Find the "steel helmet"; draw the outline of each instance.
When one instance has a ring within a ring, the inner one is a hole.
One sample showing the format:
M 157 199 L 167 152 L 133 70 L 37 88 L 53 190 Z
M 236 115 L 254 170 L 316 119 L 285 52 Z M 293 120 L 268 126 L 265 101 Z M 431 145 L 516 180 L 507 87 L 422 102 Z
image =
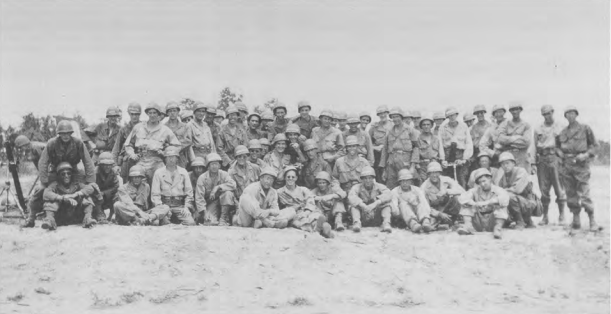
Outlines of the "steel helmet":
M 469 113 L 465 113 L 465 115 L 463 117 L 463 121 L 466 122 L 471 121 L 476 119 L 476 118 L 473 114 Z
M 311 150 L 319 148 L 318 147 L 316 141 L 312 139 L 307 139 L 304 143 L 304 151 L 306 151 L 306 152 Z
M 201 167 L 205 167 L 206 165 L 204 158 L 200 157 L 195 157 L 193 161 L 191 163 L 191 167 L 195 167 L 199 166 Z
M 449 118 L 449 116 L 456 114 L 458 114 L 458 112 L 456 108 L 454 107 L 450 107 L 446 109 L 445 113 L 445 117 L 448 118 Z
M 260 141 L 256 139 L 253 139 L 248 142 L 248 148 L 251 149 L 262 149 L 261 143 Z
M 219 109 L 217 110 L 216 108 L 212 107 L 208 107 L 207 109 L 206 107 L 206 113 L 207 115 L 216 116 L 217 114 L 217 112 L 221 112 L 223 111 Z
M 297 167 L 296 167 L 292 165 L 289 165 L 285 167 L 283 171 L 283 176 L 286 177 L 286 174 L 290 171 L 294 171 L 297 175 L 297 176 L 299 175 L 299 171 L 298 171 Z
M 220 155 L 216 153 L 211 153 L 206 156 L 207 163 L 205 164 L 209 165 L 212 162 L 216 162 L 214 161 L 221 162 L 222 160 L 222 159 Z
M 332 119 L 338 120 L 339 118 L 339 113 L 336 111 L 331 111 L 332 117 Z
M 190 117 L 192 118 L 193 116 L 193 111 L 189 110 L 184 110 L 180 112 L 180 118 L 183 119 Z
M 260 178 L 265 175 L 269 175 L 275 178 L 276 178 L 278 174 L 277 173 L 275 169 L 269 166 L 265 166 L 262 170 L 259 176 L 259 178 Z
M 135 165 L 131 167 L 129 171 L 128 177 L 145 177 L 145 170 L 142 166 L 138 165 Z
M 273 114 L 271 110 L 266 110 L 262 113 L 261 118 L 261 120 L 268 120 L 273 121 L 274 119 L 274 118 Z
M 249 111 L 246 105 L 242 102 L 237 102 L 234 104 L 238 110 L 239 111 L 243 111 L 247 113 L 247 115 Z
M 349 124 L 359 124 L 360 122 L 359 117 L 358 117 L 354 115 L 350 115 L 352 116 L 348 117 L 347 122 Z
M 259 118 L 259 121 L 263 120 L 262 119 L 261 115 L 259 113 L 255 112 L 251 113 L 249 116 L 248 114 L 247 120 L 248 122 L 251 118 L 251 117 L 255 116 Z
M 499 164 L 509 160 L 513 161 L 515 164 L 515 159 L 512 153 L 508 152 L 504 152 L 500 154 L 498 162 L 499 162 Z
M 287 108 L 286 105 L 280 102 L 276 103 L 278 104 L 275 104 L 272 111 L 274 115 L 276 114 L 276 110 L 281 108 L 285 110 L 285 112 L 287 112 Z
M 366 117 L 368 117 L 370 120 L 371 122 L 372 118 L 372 117 L 368 112 L 364 111 L 359 114 L 359 118 Z
M 434 121 L 432 116 L 430 115 L 424 115 L 420 121 L 419 122 L 419 126 L 421 126 L 423 122 L 428 120 L 429 122 L 430 120 L 431 125 L 434 125 Z
M 407 117 L 412 118 L 413 116 L 412 112 L 408 110 L 399 109 L 403 112 L 403 118 Z
M 121 116 L 121 112 L 119 108 L 115 106 L 113 106 L 108 108 L 107 107 L 106 113 L 106 117 L 119 116 Z
M 298 125 L 291 123 L 286 128 L 285 134 L 286 133 L 296 133 L 300 134 L 300 127 Z
M 243 145 L 238 145 L 234 150 L 234 156 L 237 156 L 235 157 L 242 155 L 249 154 L 249 151 L 247 147 Z
M 164 157 L 177 156 L 179 156 L 180 152 L 179 147 L 169 146 L 165 148 L 164 153 Z
M 58 123 L 58 125 L 56 131 L 58 134 L 61 133 L 72 133 L 74 132 L 73 127 L 70 121 L 66 120 L 63 120 Z
M 215 118 L 220 117 L 224 119 L 226 116 L 225 112 L 223 110 L 219 109 L 217 109 L 215 114 Z
M 166 106 L 165 111 L 166 115 L 170 109 L 177 109 L 180 113 L 180 108 L 178 104 L 179 103 L 173 102 L 169 102 Z
M 151 110 L 155 110 L 160 114 L 162 114 L 163 113 L 161 107 L 157 104 L 153 102 L 150 102 L 145 108 L 145 113 L 148 113 L 150 109 Z
M 332 111 L 328 110 L 323 110 L 319 115 L 319 119 L 322 119 L 323 116 L 329 117 L 329 118 L 333 119 L 334 115 L 334 113 Z
M 482 157 L 488 157 L 490 160 L 492 156 L 487 152 L 486 151 L 482 151 L 478 154 L 477 158 L 480 159 Z
M 277 142 L 282 141 L 287 141 L 287 138 L 284 133 L 280 133 L 275 135 L 272 141 L 272 145 L 275 145 Z
M 433 115 L 433 120 L 437 120 L 441 119 L 445 120 L 445 116 L 444 113 L 440 112 L 435 112 Z
M 566 116 L 567 113 L 573 111 L 575 111 L 578 116 L 579 114 L 579 112 L 575 106 L 569 105 L 571 106 L 567 106 L 564 110 L 564 115 Z
M 208 108 L 207 107 L 203 102 L 196 102 L 195 105 L 195 107 L 193 111 L 195 112 L 199 110 L 204 110 L 202 111 L 206 112 Z
M 501 105 L 494 105 L 493 108 L 492 112 L 493 114 L 498 110 L 504 110 L 502 111 L 506 112 L 506 109 Z
M 141 105 L 137 103 L 133 102 L 129 104 L 127 109 L 128 113 L 139 113 L 139 115 L 142 111 Z
M 381 105 L 376 108 L 376 114 L 378 115 L 385 112 L 388 113 L 389 111 L 388 107 L 385 105 Z
M 442 168 L 440 164 L 437 162 L 430 162 L 427 167 L 427 173 L 438 172 L 442 172 Z
M 359 145 L 358 140 L 356 136 L 351 135 L 346 137 L 345 144 L 346 147 L 351 146 Z
M 260 138 L 259 141 L 261 146 L 265 145 L 269 146 L 270 144 L 269 140 L 266 138 Z
M 407 169 L 401 169 L 398 174 L 398 181 L 408 180 L 412 180 L 413 179 L 413 175 L 411 171 Z
M 114 163 L 114 159 L 112 153 L 108 152 L 103 152 L 99 155 L 99 159 L 98 164 L 105 165 L 113 165 Z
M 329 173 L 325 171 L 321 171 L 316 174 L 315 178 L 316 182 L 318 180 L 325 180 L 329 183 L 331 183 L 331 177 Z
M 394 115 L 400 115 L 402 119 L 404 116 L 404 115 L 402 111 L 399 107 L 393 107 L 389 112 L 389 116 L 392 117 Z
M 57 174 L 58 173 L 64 170 L 68 170 L 72 171 L 73 169 L 73 167 L 69 164 L 71 163 L 65 162 L 60 162 L 57 167 L 56 170 Z
M 239 114 L 239 111 L 237 107 L 233 106 L 229 106 L 226 110 L 226 115 L 228 116 L 232 114 Z
M 376 174 L 375 175 L 375 170 L 371 167 L 369 166 L 367 166 L 363 168 L 360 174 L 360 178 L 367 177 L 367 176 L 371 176 L 375 178 Z
M 485 113 L 487 112 L 485 108 L 485 106 L 480 104 L 481 105 L 475 105 L 473 111 L 474 116 L 477 112 L 483 111 Z
M 30 144 L 30 142 L 29 138 L 23 135 L 20 135 L 15 138 L 14 145 L 19 148 L 24 146 Z
M 311 106 L 309 102 L 307 101 L 300 101 L 298 104 L 298 111 L 302 110 L 300 109 L 306 107 L 308 107 L 311 111 Z
M 338 110 L 337 115 L 338 119 L 341 120 L 346 120 L 348 119 L 348 115 L 345 111 L 343 112 L 339 112 Z
M 421 112 L 417 110 L 415 110 L 411 112 L 412 116 L 412 117 L 417 118 L 421 118 L 422 116 Z
M 509 109 L 510 111 L 514 109 L 519 109 L 523 110 L 523 106 L 522 103 L 515 101 L 514 101 L 509 104 Z
M 541 108 L 541 114 L 543 115 L 549 113 L 554 112 L 554 108 L 550 105 L 543 105 Z
M 486 176 L 492 177 L 492 176 L 489 170 L 485 168 L 479 168 L 474 171 L 474 180 L 477 184 L 478 182 L 478 181 L 481 177 Z

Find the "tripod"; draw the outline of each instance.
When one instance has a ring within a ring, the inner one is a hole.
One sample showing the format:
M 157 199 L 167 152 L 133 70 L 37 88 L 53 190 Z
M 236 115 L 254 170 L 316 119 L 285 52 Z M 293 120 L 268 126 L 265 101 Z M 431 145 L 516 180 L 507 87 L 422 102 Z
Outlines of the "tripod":
M 7 212 L 10 203 L 9 202 L 11 197 L 20 211 L 23 218 L 27 217 L 26 216 L 24 211 L 20 204 L 18 199 L 15 194 L 11 189 L 11 183 L 9 177 L 9 168 L 7 165 L 6 170 L 6 174 L 7 178 L 5 182 L 5 186 L 0 193 L 0 200 L 5 192 L 6 194 L 6 205 L 5 212 Z M 6 165 L 3 161 L 1 164 L 0 162 L 0 168 Z

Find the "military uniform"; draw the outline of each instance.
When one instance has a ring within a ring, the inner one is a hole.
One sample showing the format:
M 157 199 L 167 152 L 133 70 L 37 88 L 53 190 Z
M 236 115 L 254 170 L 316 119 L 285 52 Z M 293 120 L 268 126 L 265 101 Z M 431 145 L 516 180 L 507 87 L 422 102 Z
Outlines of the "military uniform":
M 385 142 L 386 136 L 393 127 L 393 123 L 387 119 L 383 121 L 379 121 L 374 123 L 370 125 L 369 132 L 370 138 L 372 142 L 374 157 L 374 162 L 373 166 L 376 172 L 376 180 L 379 182 L 383 182 L 382 177 L 383 168 L 379 167 L 383 146 Z
M 114 205 L 116 216 L 116 220 L 119 225 L 130 225 L 135 223 L 139 219 L 145 219 L 150 217 L 149 214 L 155 214 L 157 219 L 162 220 L 169 212 L 169 207 L 161 206 L 150 209 L 148 199 L 150 192 L 150 186 L 144 181 L 137 187 L 129 182 L 123 185 L 118 189 L 116 201 Z
M 412 163 L 419 163 L 420 154 L 418 140 L 419 132 L 401 123 L 401 127 L 394 126 L 388 133 L 384 142 L 384 146 L 382 150 L 381 158 L 379 166 L 385 168 L 386 178 L 386 185 L 391 189 L 398 185 L 398 172 L 402 169 L 409 169 Z
M 481 140 L 485 133 L 492 125 L 489 121 L 485 120 L 483 121 L 479 121 L 473 124 L 470 128 L 470 133 L 472 141 L 473 147 L 473 151 L 470 170 L 472 171 L 480 167 L 477 164 L 477 157 L 480 151 L 479 145 Z
M 344 201 L 347 196 L 347 192 L 343 190 L 336 185 L 330 184 L 326 191 L 322 191 L 317 187 L 311 190 L 314 197 L 319 197 L 331 195 L 337 195 L 337 197 L 330 200 L 316 200 L 315 203 L 316 208 L 327 218 L 327 221 L 332 221 L 338 214 L 342 215 L 346 213 L 346 209 L 344 205 Z M 339 224 L 341 224 L 341 216 L 335 220 L 335 225 L 333 226 L 337 229 Z
M 469 161 L 473 153 L 473 145 L 470 133 L 468 127 L 464 123 L 457 121 L 455 126 L 450 125 L 450 120 L 446 120 L 440 127 L 439 134 L 444 150 L 445 160 L 449 163 L 455 162 L 457 160 L 464 160 L 466 164 L 458 165 L 456 167 L 456 178 L 455 178 L 462 187 L 466 187 L 469 173 Z M 453 166 L 449 166 L 444 170 L 444 175 L 449 176 L 454 176 Z M 456 143 L 456 151 L 454 156 L 454 160 L 448 160 L 452 157 L 451 155 L 452 143 Z
M 255 182 L 246 187 L 240 197 L 237 216 L 238 225 L 242 227 L 252 227 L 256 220 L 261 220 L 266 227 L 277 228 L 283 228 L 287 226 L 289 221 L 293 219 L 296 214 L 294 209 L 287 208 L 280 211 L 278 201 L 278 194 L 276 190 L 271 187 L 266 193 L 259 182 Z
M 319 124 L 318 120 L 314 116 L 308 115 L 308 118 L 304 118 L 299 115 L 297 117 L 292 118 L 292 123 L 298 125 L 300 129 L 300 133 L 307 138 L 310 138 L 311 136 L 312 131 L 314 128 L 319 126 Z
M 312 138 L 318 145 L 319 152 L 326 161 L 331 165 L 333 165 L 337 159 L 343 155 L 344 144 L 343 135 L 338 129 L 331 126 L 326 129 L 322 127 L 315 127 L 312 131 Z
M 246 135 L 248 141 L 255 139 L 257 140 L 262 138 L 266 138 L 268 137 L 268 133 L 259 129 L 257 129 L 247 128 Z
M 373 166 L 375 161 L 374 158 L 372 141 L 368 133 L 365 132 L 359 128 L 356 133 L 352 133 L 349 129 L 342 134 L 345 143 L 348 136 L 356 136 L 359 145 L 357 152 L 360 156 L 364 158 L 369 162 L 370 166 Z
M 54 214 L 57 225 L 62 225 L 77 224 L 81 222 L 85 223 L 86 218 L 91 218 L 94 204 L 91 197 L 95 193 L 95 189 L 92 184 L 85 184 L 72 181 L 68 187 L 65 187 L 57 182 L 53 182 L 44 190 L 43 199 L 44 203 L 43 208 L 45 212 L 53 212 Z M 73 206 L 66 202 L 61 201 L 63 195 L 67 195 L 79 192 L 83 195 L 79 197 L 75 198 L 77 205 Z
M 190 212 L 194 207 L 193 191 L 187 170 L 178 166 L 174 172 L 169 171 L 164 165 L 155 171 L 151 187 L 151 201 L 155 207 L 152 211 L 157 212 L 167 212 L 172 216 L 172 220 L 179 222 L 184 225 L 196 225 Z M 164 216 L 160 221 L 160 225 L 169 224 L 170 220 L 168 216 Z
M 274 189 L 278 189 L 285 185 L 284 176 L 284 170 L 286 166 L 291 164 L 291 155 L 283 153 L 281 154 L 274 150 L 264 156 L 263 160 L 266 164 L 274 169 L 278 175 L 275 180 L 273 186 Z
M 95 218 L 98 222 L 107 220 L 103 210 L 107 208 L 110 209 L 110 213 L 108 219 L 112 218 L 114 211 L 113 205 L 116 200 L 116 195 L 118 190 L 120 186 L 120 183 L 116 173 L 113 170 L 106 174 L 98 167 L 96 171 L 96 183 L 101 193 L 102 198 L 98 201 L 94 200 L 95 206 Z
M 404 191 L 401 186 L 397 186 L 391 191 L 392 195 L 391 208 L 391 216 L 402 220 L 406 226 L 410 226 L 410 221 L 413 220 L 421 224 L 425 219 L 430 219 L 431 209 L 426 198 L 426 196 L 423 190 L 415 186 L 410 186 L 409 191 Z
M 236 187 L 236 183 L 228 173 L 222 170 L 219 170 L 216 176 L 212 176 L 209 170 L 201 175 L 198 179 L 196 187 L 195 198 L 196 209 L 200 214 L 200 217 L 205 217 L 205 221 L 215 224 L 219 223 L 219 219 L 221 212 L 221 206 L 232 206 L 236 204 L 236 200 L 234 194 Z M 219 187 L 214 199 L 211 199 L 211 192 L 215 187 Z M 201 215 L 202 211 L 206 215 Z
M 479 141 L 479 152 L 485 152 L 492 156 L 492 159 L 496 161 L 495 156 L 499 157 L 500 151 L 494 147 L 499 141 L 500 131 L 503 124 L 507 123 L 506 118 L 501 121 L 496 121 L 487 129 L 482 136 Z
M 257 164 L 247 162 L 245 166 L 243 167 L 236 163 L 231 166 L 228 171 L 229 176 L 235 181 L 236 185 L 234 193 L 236 200 L 239 199 L 245 188 L 252 183 L 257 182 L 259 177 L 261 173 L 261 167 Z
M 113 157 L 115 164 L 121 168 L 121 176 L 124 182 L 127 182 L 129 170 L 135 163 L 126 156 L 124 148 L 125 141 L 126 141 L 134 126 L 139 123 L 132 123 L 130 120 L 127 124 L 120 128 L 118 133 L 115 139 L 114 145 L 112 151 Z
M 560 179 L 559 170 L 561 163 L 559 158 L 556 154 L 556 137 L 560 135 L 562 128 L 559 122 L 555 122 L 551 125 L 541 124 L 534 132 L 534 138 L 536 150 L 536 157 L 537 173 L 539 188 L 541 192 L 541 201 L 544 208 L 544 212 L 546 213 L 550 203 L 550 191 L 553 186 L 556 197 L 556 202 L 559 208 L 563 210 L 567 199 L 564 187 Z
M 475 187 L 476 186 L 475 179 L 475 171 L 474 171 L 470 173 L 469 179 L 467 185 L 468 189 L 471 189 Z M 500 170 L 499 169 L 494 167 L 492 167 L 488 168 L 488 170 L 491 174 L 493 179 L 492 180 L 498 176 Z
M 58 136 L 48 141 L 46 147 L 43 151 L 38 166 L 39 174 L 41 183 L 45 186 L 56 180 L 55 167 L 61 162 L 67 162 L 71 165 L 73 169 L 77 169 L 77 163 L 82 162 L 85 170 L 84 179 L 85 183 L 95 183 L 96 179 L 95 174 L 95 167 L 87 150 L 84 144 L 80 139 L 73 137 L 65 144 Z M 77 177 L 77 171 L 73 171 L 73 179 L 77 178 L 80 183 L 82 174 L 80 172 Z
M 106 151 L 111 153 L 120 130 L 120 125 L 112 126 L 107 122 L 105 122 L 97 125 L 94 130 L 95 134 L 96 134 L 95 139 L 96 149 L 94 150 L 95 154 L 93 157 L 95 163 L 97 163 L 97 158 L 99 154 Z
M 431 215 L 434 219 L 433 224 L 437 225 L 441 223 L 441 221 L 438 217 L 440 212 L 449 215 L 452 222 L 454 223 L 458 220 L 460 211 L 459 195 L 465 191 L 456 181 L 449 177 L 444 176 L 440 176 L 437 184 L 433 183 L 429 177 L 420 187 L 424 192 L 427 200 L 430 207 Z M 453 193 L 451 195 L 447 193 Z
M 193 154 L 190 158 L 195 159 L 193 158 L 199 157 L 206 158 L 208 154 L 218 152 L 215 143 L 215 138 L 211 130 L 205 122 L 198 123 L 196 120 L 191 120 L 187 125 L 186 139 L 191 143 L 191 150 Z
M 192 144 L 192 140 L 186 136 L 188 132 L 187 124 L 180 121 L 175 124 L 170 124 L 170 121 L 167 121 L 165 124 L 175 135 L 181 144 L 180 149 L 180 153 L 178 162 L 178 166 L 185 168 L 189 165 L 191 161 L 190 159 L 189 148 Z
M 327 161 L 325 161 L 319 153 L 315 159 L 311 159 L 306 162 L 301 170 L 301 174 L 299 179 L 302 180 L 301 184 L 311 189 L 312 188 L 316 187 L 316 182 L 315 177 L 319 172 L 324 171 L 330 174 L 333 170 Z
M 476 231 L 493 231 L 496 219 L 508 220 L 508 214 L 509 196 L 507 192 L 498 186 L 492 185 L 490 191 L 486 192 L 479 185 L 460 195 L 459 202 L 461 204 L 460 215 L 464 217 L 472 217 L 473 221 L 473 226 Z M 484 208 L 478 208 L 468 204 L 470 201 L 475 202 L 482 202 L 487 201 L 497 199 L 499 204 L 489 205 Z M 491 214 L 493 216 L 488 219 L 485 218 Z
M 221 156 L 223 161 L 222 164 L 225 167 L 229 167 L 231 163 L 235 158 L 234 153 L 235 147 L 242 145 L 248 145 L 248 140 L 246 135 L 246 131 L 244 128 L 238 127 L 232 130 L 228 123 L 227 125 L 222 126 L 218 136 L 217 149 L 218 154 Z
M 391 213 L 391 201 L 392 197 L 391 192 L 387 187 L 381 184 L 375 182 L 371 190 L 364 187 L 362 183 L 358 183 L 352 187 L 348 195 L 348 200 L 352 217 L 353 224 L 361 224 L 364 226 L 371 226 L 390 225 Z M 380 204 L 375 208 L 369 211 L 362 208 L 373 203 L 378 200 L 380 200 Z
M 361 182 L 360 175 L 364 168 L 370 166 L 369 162 L 364 158 L 357 155 L 353 159 L 346 155 L 346 156 L 339 158 L 336 162 L 333 168 L 332 177 L 338 180 L 341 188 L 348 193 L 354 184 Z
M 523 168 L 517 166 L 509 173 L 501 171 L 494 180 L 494 184 L 503 189 L 509 194 L 509 199 L 508 210 L 510 217 L 510 221 L 515 221 L 519 226 L 524 227 L 524 225 L 533 226 L 533 223 L 531 217 L 537 205 L 532 194 L 532 182 L 530 182 L 529 175 Z
M 530 154 L 529 149 L 532 143 L 532 132 L 530 124 L 522 120 L 517 121 L 509 120 L 499 127 L 499 136 L 498 144 L 495 144 L 495 148 L 501 152 L 510 151 L 516 160 L 516 165 L 525 169 L 530 175 L 531 171 L 531 165 L 533 162 L 532 157 Z
M 420 153 L 419 161 L 417 165 L 418 176 L 418 180 L 420 184 L 425 181 L 428 177 L 427 168 L 430 162 L 437 161 L 435 162 L 440 162 L 445 159 L 445 152 L 438 136 L 431 133 L 426 133 L 420 132 L 418 139 L 419 154 Z
M 311 231 L 314 229 L 315 223 L 322 214 L 315 205 L 314 196 L 309 189 L 301 186 L 295 186 L 294 190 L 290 190 L 285 186 L 277 190 L 279 206 L 282 209 L 287 209 L 295 211 L 295 215 L 291 221 L 293 227 L 307 231 Z

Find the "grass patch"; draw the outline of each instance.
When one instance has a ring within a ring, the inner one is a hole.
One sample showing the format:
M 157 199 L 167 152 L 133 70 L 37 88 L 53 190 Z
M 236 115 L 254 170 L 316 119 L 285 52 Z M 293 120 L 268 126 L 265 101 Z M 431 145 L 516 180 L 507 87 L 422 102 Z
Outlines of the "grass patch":
M 119 301 L 113 301 L 109 298 L 105 298 L 98 296 L 98 294 L 94 292 L 92 292 L 93 304 L 92 306 L 95 308 L 104 308 L 121 306 L 123 304 Z
M 169 291 L 164 294 L 157 297 L 150 298 L 149 301 L 152 303 L 158 304 L 162 304 L 170 302 L 176 298 L 180 297 L 180 296 L 176 291 L 172 290 L 173 291 Z
M 311 301 L 304 297 L 295 297 L 295 298 L 289 301 L 288 304 L 292 306 L 310 306 L 314 304 Z
M 144 296 L 141 292 L 135 291 L 136 292 L 126 293 L 125 293 L 120 296 L 120 300 L 121 300 L 123 304 L 129 304 L 135 302 L 139 300 Z
M 18 293 L 12 296 L 8 296 L 7 299 L 8 301 L 15 302 L 20 302 L 25 297 L 22 292 L 18 292 Z

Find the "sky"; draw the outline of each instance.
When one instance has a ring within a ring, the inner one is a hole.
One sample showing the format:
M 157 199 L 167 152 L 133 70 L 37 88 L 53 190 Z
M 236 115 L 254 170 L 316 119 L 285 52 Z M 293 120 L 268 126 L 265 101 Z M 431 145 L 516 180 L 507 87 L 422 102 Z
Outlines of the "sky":
M 296 114 L 297 101 L 309 100 L 315 114 L 326 108 L 352 112 L 368 111 L 375 114 L 375 107 L 381 104 L 430 113 L 454 106 L 462 112 L 471 111 L 475 104 L 484 104 L 490 109 L 495 104 L 507 105 L 511 101 L 523 101 L 525 118 L 535 126 L 541 123 L 540 106 L 552 103 L 560 120 L 564 106 L 574 105 L 580 108 L 580 120 L 591 125 L 598 138 L 609 140 L 609 1 L 480 0 L 348 1 L 231 1 L 157 0 L 153 1 L 25 0 L 0 0 L 0 124 L 18 124 L 21 116 L 30 112 L 38 114 L 70 114 L 78 111 L 89 121 L 101 120 L 108 106 L 126 107 L 130 102 L 163 104 L 186 97 L 212 103 L 217 102 L 222 87 L 229 86 L 244 93 L 244 102 L 251 108 L 275 97 L 289 106 L 289 115 Z

